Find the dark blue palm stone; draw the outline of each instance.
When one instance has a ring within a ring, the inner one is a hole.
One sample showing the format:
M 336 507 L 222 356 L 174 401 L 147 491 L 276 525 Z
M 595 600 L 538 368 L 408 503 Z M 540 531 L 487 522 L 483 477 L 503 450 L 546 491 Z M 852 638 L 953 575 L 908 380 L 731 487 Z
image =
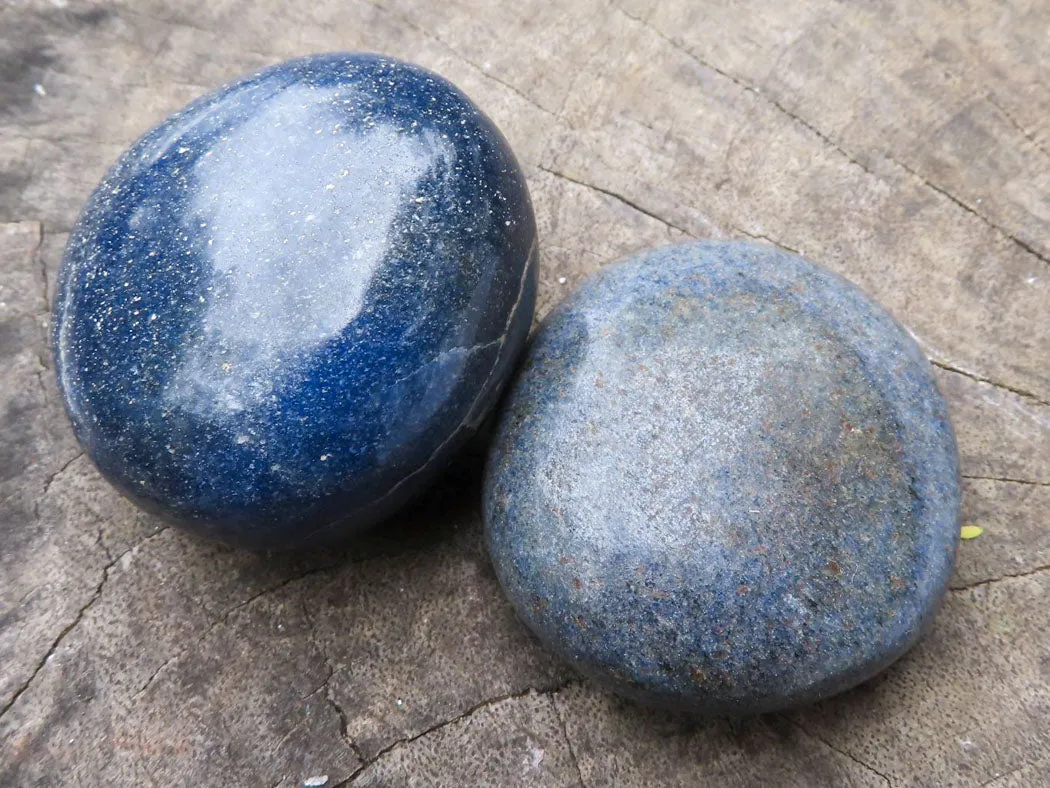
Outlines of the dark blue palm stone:
M 954 436 L 928 364 L 904 329 L 852 284 L 792 254 L 746 242 L 701 242 L 655 250 L 601 271 L 551 314 L 539 332 L 509 393 L 489 459 L 484 500 L 488 544 L 501 582 L 523 619 L 546 644 L 598 682 L 642 702 L 702 714 L 756 714 L 814 701 L 858 684 L 890 664 L 916 642 L 946 589 L 957 540 L 960 493 Z
M 95 190 L 68 242 L 54 314 L 54 350 L 60 386 L 78 438 L 103 474 L 132 499 L 196 532 L 240 545 L 280 549 L 328 541 L 369 526 L 397 509 L 430 481 L 494 403 L 525 341 L 536 298 L 536 229 L 525 180 L 503 136 L 463 93 L 436 74 L 390 58 L 357 53 L 300 58 L 239 79 L 190 104 L 134 143 Z

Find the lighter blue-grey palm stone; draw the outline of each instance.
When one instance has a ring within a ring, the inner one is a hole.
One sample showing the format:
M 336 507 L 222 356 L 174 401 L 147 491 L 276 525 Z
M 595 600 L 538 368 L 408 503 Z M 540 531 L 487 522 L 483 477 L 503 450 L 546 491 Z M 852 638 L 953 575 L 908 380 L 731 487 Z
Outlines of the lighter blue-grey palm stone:
M 548 316 L 507 398 L 489 458 L 483 503 L 488 543 L 501 583 L 520 614 L 540 639 L 584 673 L 615 691 L 646 703 L 703 714 L 767 712 L 817 700 L 846 689 L 886 668 L 916 642 L 945 592 L 957 541 L 960 496 L 955 439 L 928 363 L 906 331 L 851 283 L 790 253 L 747 242 L 700 242 L 657 249 L 601 270 Z

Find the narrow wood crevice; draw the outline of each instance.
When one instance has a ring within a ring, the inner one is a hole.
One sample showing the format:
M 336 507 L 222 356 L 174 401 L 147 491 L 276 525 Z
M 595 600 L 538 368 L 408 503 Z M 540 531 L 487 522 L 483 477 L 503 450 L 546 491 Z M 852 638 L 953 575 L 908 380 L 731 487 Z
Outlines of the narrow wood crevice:
M 1027 578 L 1041 574 L 1050 570 L 1050 564 L 1039 566 L 1027 571 L 1018 573 L 1006 574 L 995 578 L 991 578 L 960 586 L 951 586 L 949 591 L 956 592 L 965 592 L 977 588 L 1007 581 Z
M 1050 482 L 1003 477 L 961 474 L 961 479 L 980 481 L 989 481 L 1031 486 L 1040 487 L 1050 487 Z
M 702 67 L 725 78 L 744 90 L 755 95 L 812 133 L 825 144 L 843 156 L 851 163 L 876 179 L 883 180 L 880 176 L 848 152 L 845 148 L 807 120 L 789 109 L 782 103 L 751 83 L 724 70 L 707 61 L 645 20 L 618 8 L 621 13 L 644 27 Z M 993 229 L 998 233 L 1044 263 L 1050 265 L 1050 259 L 1028 242 L 1018 237 L 941 186 L 936 184 L 913 168 L 886 152 L 881 153 L 888 162 L 893 163 L 931 189 Z
M 893 784 L 889 776 L 878 770 L 869 764 L 861 760 L 849 752 L 836 746 L 823 737 L 813 733 L 796 720 L 787 716 L 783 716 L 787 721 L 804 735 L 820 744 L 845 757 L 865 770 L 875 775 L 883 780 L 888 788 L 892 788 Z
M 523 698 L 530 695 L 545 696 L 552 696 L 576 682 L 574 680 L 547 690 L 539 690 L 530 687 L 522 690 L 505 694 L 484 700 L 472 706 L 454 717 L 441 721 L 411 736 L 399 738 L 389 744 L 380 750 L 372 757 L 364 761 L 358 769 L 345 780 L 331 787 L 340 788 L 351 785 L 367 768 L 378 762 L 385 756 L 395 750 L 459 722 L 468 719 L 476 713 L 494 705 L 510 700 Z
M 1033 401 L 1037 405 L 1050 407 L 1050 402 L 1042 399 L 1033 392 L 1014 386 L 992 380 L 977 373 L 971 372 L 946 362 L 933 358 L 929 358 L 930 363 L 935 366 L 946 371 L 961 375 L 977 382 L 988 384 L 992 386 L 1012 393 Z
M 694 234 L 667 219 L 620 194 L 611 190 L 579 180 L 568 175 L 540 164 L 535 167 L 543 172 L 581 187 L 597 192 L 614 199 L 630 208 L 655 220 L 669 228 L 690 237 L 696 237 Z

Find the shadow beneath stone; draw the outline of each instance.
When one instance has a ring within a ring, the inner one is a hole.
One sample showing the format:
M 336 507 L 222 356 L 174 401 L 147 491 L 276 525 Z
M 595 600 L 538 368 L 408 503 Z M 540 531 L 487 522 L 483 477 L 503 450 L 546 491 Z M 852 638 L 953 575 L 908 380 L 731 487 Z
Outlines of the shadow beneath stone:
M 794 725 L 812 736 L 805 724 L 807 720 L 819 720 L 826 725 L 840 722 L 844 725 L 850 724 L 850 709 L 857 706 L 869 705 L 883 693 L 891 693 L 895 673 L 919 656 L 916 648 L 875 676 L 850 689 L 820 701 L 792 708 L 759 714 L 733 714 L 706 716 L 654 707 L 619 695 L 578 674 L 577 686 L 585 692 L 601 696 L 612 715 L 620 718 L 622 722 L 647 728 L 652 734 L 672 736 L 697 734 L 717 729 L 724 735 L 745 737 L 757 727 L 782 728 L 786 725 Z

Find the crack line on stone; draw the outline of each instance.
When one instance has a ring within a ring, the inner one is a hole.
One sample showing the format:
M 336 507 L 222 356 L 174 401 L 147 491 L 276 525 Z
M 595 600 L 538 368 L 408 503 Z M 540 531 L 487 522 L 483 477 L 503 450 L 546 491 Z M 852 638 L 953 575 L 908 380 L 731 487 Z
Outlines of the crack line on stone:
M 620 194 L 605 188 L 582 181 L 555 170 L 549 168 L 539 163 L 536 168 L 548 174 L 587 189 L 603 194 L 620 202 L 628 207 L 649 217 L 672 229 L 682 233 L 691 238 L 695 238 L 695 235 L 652 211 L 643 207 Z
M 97 533 L 95 543 L 106 554 L 107 561 L 112 561 L 113 559 L 112 553 L 106 544 L 104 538 L 104 525 L 100 523 L 97 529 Z
M 249 605 L 264 596 L 278 591 L 296 582 L 317 574 L 322 574 L 338 567 L 338 562 L 312 567 L 289 577 L 283 579 L 271 586 L 267 586 L 254 594 L 223 612 L 215 624 L 226 624 L 233 613 Z
M 108 582 L 110 570 L 126 555 L 156 535 L 155 534 L 129 548 L 113 559 L 104 544 L 100 545 L 110 561 L 103 567 L 101 576 L 91 596 L 85 604 L 80 607 L 72 622 L 65 626 L 53 641 L 41 660 L 37 664 L 29 676 L 18 688 L 10 699 L 0 710 L 1 720 L 27 690 L 67 636 L 73 631 L 89 610 L 101 596 L 104 586 Z M 80 452 L 65 464 L 61 468 L 51 475 L 45 484 L 41 499 L 45 496 L 55 479 L 84 453 Z M 39 518 L 39 509 L 40 499 L 35 506 L 35 516 Z
M 41 368 L 34 375 L 41 392 L 44 403 L 46 409 L 50 404 L 45 376 L 49 370 L 44 361 L 43 357 L 38 355 L 37 361 Z
M 470 346 L 456 346 L 440 352 L 429 360 L 423 363 L 411 372 L 397 378 L 391 383 L 391 387 L 397 386 L 414 377 L 430 367 L 441 363 L 454 354 L 461 353 L 464 359 L 463 364 L 474 354 L 494 346 L 501 345 L 504 337 L 499 338 Z
M 1007 483 L 1029 486 L 1042 487 L 1050 487 L 1050 482 L 1038 481 L 1004 477 L 998 477 L 975 475 L 961 474 L 961 479 L 984 481 L 989 481 Z
M 866 173 L 879 180 L 885 180 L 869 168 L 860 162 L 840 145 L 805 119 L 786 108 L 781 102 L 763 92 L 760 88 L 713 65 L 670 37 L 648 22 L 617 7 L 620 13 L 644 27 L 702 67 L 715 73 L 732 82 L 745 91 L 752 93 L 815 135 L 824 143 Z M 917 179 L 924 185 L 943 196 L 1044 263 L 1050 265 L 1050 260 L 1030 244 L 1022 240 L 983 214 L 977 211 L 942 187 L 935 184 L 908 165 L 903 163 L 885 150 L 880 155 Z
M 575 767 L 580 784 L 583 788 L 587 788 L 586 782 L 582 773 L 582 769 L 570 736 L 569 735 L 565 718 L 557 701 L 556 693 L 549 693 L 549 700 L 552 705 L 559 722 L 562 734 L 567 746 L 572 761 Z
M 784 719 L 799 730 L 806 736 L 847 758 L 862 768 L 881 778 L 885 783 L 888 788 L 893 788 L 893 781 L 885 774 L 881 772 L 866 762 L 861 760 L 849 752 L 836 746 L 821 736 L 814 734 L 799 722 L 791 717 L 780 715 Z
M 949 590 L 953 592 L 965 592 L 977 588 L 994 584 L 1005 581 L 1028 578 L 1046 572 L 1050 569 L 1050 564 L 1044 564 L 1027 571 L 1013 574 L 1005 574 L 995 578 L 986 579 L 962 586 L 952 586 Z
M 340 722 L 340 735 L 343 742 L 351 751 L 360 763 L 365 763 L 364 755 L 354 740 L 349 734 L 348 719 L 347 715 L 345 711 L 337 700 L 329 682 L 334 674 L 334 672 L 326 679 L 324 687 L 326 691 L 325 698 L 328 703 L 336 713 Z
M 43 498 L 46 494 L 51 485 L 59 475 L 65 471 L 74 461 L 85 453 L 81 450 L 74 456 L 63 464 L 63 466 L 48 476 L 44 483 L 44 487 L 41 495 L 35 498 L 33 502 L 33 514 L 34 518 L 39 518 L 39 508 Z M 43 464 L 42 461 L 35 461 L 25 468 L 19 476 L 22 477 L 28 476 L 31 471 L 35 471 Z M 16 490 L 0 499 L 0 505 L 4 504 L 18 495 L 20 493 Z M 41 371 L 35 374 L 39 378 Z
M 1038 405 L 1050 407 L 1050 402 L 1044 400 L 1032 392 L 1006 384 L 994 381 L 988 378 L 941 361 L 933 358 L 928 359 L 932 365 L 945 370 L 971 379 L 977 382 L 984 383 L 1034 401 Z
M 309 719 L 303 719 L 297 723 L 270 748 L 268 754 L 272 755 L 276 753 L 298 732 L 308 723 Z M 278 782 L 274 784 L 275 787 L 285 780 L 282 778 Z
M 328 683 L 334 674 L 334 670 L 330 665 L 326 665 L 328 670 L 327 674 L 321 683 L 301 697 L 299 701 L 304 701 L 312 697 L 328 687 Z
M 379 508 L 399 490 L 412 480 L 425 473 L 442 454 L 447 446 L 462 438 L 464 430 L 475 429 L 486 411 L 474 413 L 489 393 L 489 386 L 501 363 L 504 345 L 525 293 L 532 268 L 532 259 L 537 250 L 538 241 L 534 238 L 526 256 L 516 300 L 509 312 L 502 334 L 496 342 L 500 347 L 490 372 L 480 387 L 477 395 L 465 413 L 463 421 L 451 434 L 436 447 L 422 464 L 409 474 L 403 477 L 369 506 Z M 317 527 L 302 538 L 307 539 L 324 530 L 336 530 L 353 512 L 329 524 Z
M 143 684 L 130 698 L 128 702 L 134 702 L 149 689 L 162 671 L 170 665 L 175 662 L 191 650 L 197 648 L 214 626 L 214 624 L 190 646 L 186 648 L 164 661 L 147 679 Z

